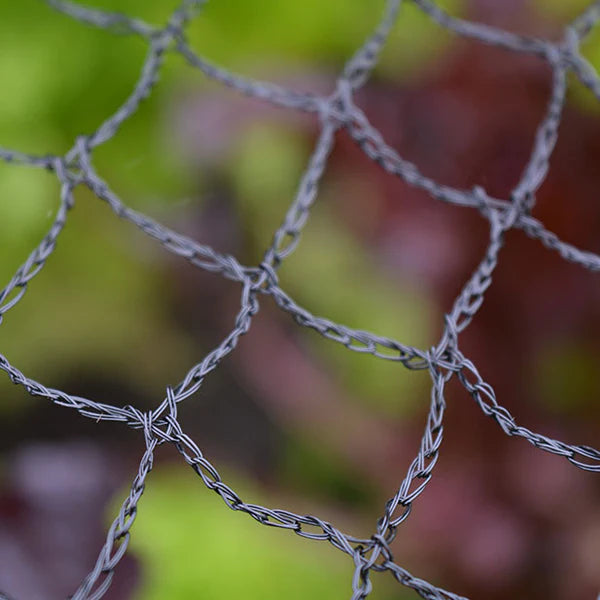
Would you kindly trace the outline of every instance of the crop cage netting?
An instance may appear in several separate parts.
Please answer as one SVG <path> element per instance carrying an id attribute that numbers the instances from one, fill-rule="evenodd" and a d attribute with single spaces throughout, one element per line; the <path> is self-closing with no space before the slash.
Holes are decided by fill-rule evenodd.
<path id="1" fill-rule="evenodd" d="M 184 0 L 161 28 L 138 19 L 61 0 L 46 0 L 54 9 L 87 25 L 144 38 L 149 48 L 138 80 L 126 101 L 92 133 L 78 137 L 66 155 L 32 155 L 0 148 L 1 160 L 52 171 L 60 183 L 60 204 L 49 231 L 0 293 L 0 319 L 21 300 L 28 286 L 52 254 L 74 204 L 73 190 L 82 185 L 110 206 L 116 216 L 127 221 L 194 266 L 223 276 L 241 285 L 240 307 L 230 333 L 174 386 L 168 388 L 158 407 L 145 413 L 133 406 L 114 406 L 53 389 L 29 378 L 0 353 L 0 369 L 33 396 L 40 396 L 97 421 L 118 421 L 144 433 L 145 450 L 131 488 L 110 528 L 94 566 L 71 597 L 76 600 L 98 600 L 108 591 L 114 572 L 124 554 L 157 446 L 172 443 L 208 488 L 216 492 L 230 509 L 247 513 L 263 525 L 282 528 L 311 540 L 326 540 L 353 560 L 352 600 L 366 599 L 372 588 L 372 572 L 386 572 L 423 598 L 443 600 L 464 598 L 417 577 L 395 563 L 389 546 L 415 501 L 427 486 L 438 458 L 442 439 L 446 383 L 455 376 L 485 415 L 492 418 L 508 436 L 521 437 L 539 449 L 565 458 L 580 469 L 600 473 L 600 450 L 588 446 L 563 443 L 518 424 L 508 410 L 499 403 L 491 385 L 484 380 L 474 363 L 460 351 L 459 336 L 479 310 L 492 280 L 506 231 L 517 228 L 566 260 L 593 271 L 600 271 L 600 256 L 566 243 L 531 215 L 537 191 L 546 178 L 557 139 L 570 71 L 600 101 L 600 76 L 580 52 L 580 45 L 600 18 L 600 2 L 594 2 L 565 28 L 558 42 L 524 36 L 451 16 L 428 0 L 409 0 L 439 26 L 461 36 L 513 52 L 535 56 L 550 67 L 553 79 L 545 113 L 538 126 L 531 151 L 518 182 L 507 199 L 493 198 L 480 186 L 462 190 L 436 182 L 390 147 L 354 101 L 354 94 L 366 82 L 399 15 L 401 0 L 388 0 L 381 23 L 345 65 L 332 93 L 325 97 L 288 90 L 280 86 L 240 76 L 213 64 L 194 52 L 186 40 L 186 25 L 201 11 L 204 0 Z M 239 338 L 248 331 L 261 299 L 269 297 L 299 324 L 353 351 L 400 363 L 410 370 L 427 370 L 431 378 L 430 407 L 419 449 L 399 487 L 386 504 L 373 535 L 367 539 L 351 536 L 321 518 L 248 503 L 229 487 L 178 421 L 178 405 L 201 388 L 204 379 L 235 348 Z M 191 67 L 234 90 L 279 106 L 313 114 L 320 124 L 318 139 L 284 219 L 258 266 L 249 266 L 166 227 L 125 205 L 96 171 L 92 161 L 94 149 L 114 137 L 156 85 L 164 58 L 167 52 L 179 53 Z M 313 314 L 296 303 L 278 284 L 278 268 L 298 245 L 334 144 L 335 133 L 343 128 L 366 155 L 388 173 L 446 203 L 476 209 L 489 223 L 489 240 L 483 257 L 446 314 L 441 340 L 431 349 L 420 349 L 366 331 L 353 329 Z"/>

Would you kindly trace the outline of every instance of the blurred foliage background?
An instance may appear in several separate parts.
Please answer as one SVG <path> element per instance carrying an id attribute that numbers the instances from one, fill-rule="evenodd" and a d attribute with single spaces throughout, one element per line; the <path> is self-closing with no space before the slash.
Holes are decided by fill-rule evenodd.
<path id="1" fill-rule="evenodd" d="M 429 401 L 428 376 L 348 352 L 299 327 L 265 301 L 249 335 L 182 411 L 184 427 L 247 500 L 317 514 L 358 535 L 368 535 L 416 451 Z M 47 385 L 108 402 L 148 408 L 229 330 L 240 289 L 175 259 L 115 216 L 92 195 L 77 189 L 76 204 L 53 258 L 0 328 L 1 351 L 25 373 Z M 457 388 L 450 387 L 446 438 L 435 476 L 393 547 L 400 564 L 437 584 L 475 598 L 587 599 L 600 590 L 600 489 L 596 478 L 501 434 Z M 95 151 L 95 166 L 125 203 L 248 264 L 257 263 L 290 202 L 317 132 L 313 118 L 262 105 L 207 81 L 176 55 L 168 56 L 157 89 L 115 137 Z M 341 133 L 302 244 L 281 270 L 283 288 L 312 312 L 424 348 L 434 344 L 441 330 L 442 316 L 480 256 L 487 236 L 484 222 L 465 210 L 444 206 L 382 173 Z M 358 100 L 389 142 L 428 174 L 454 186 L 484 185 L 491 193 L 507 196 L 525 161 L 549 90 L 549 72 L 535 60 L 453 38 L 407 2 L 371 81 Z M 95 424 L 23 393 L 4 378 L 0 379 L 0 590 L 27 600 L 65 598 L 92 567 L 107 522 L 133 476 L 143 448 L 142 440 L 115 424 Z M 463 346 L 522 424 L 567 441 L 599 445 L 600 290 L 596 279 L 512 231 L 495 282 L 480 314 L 464 336 Z M 349 597 L 352 563 L 328 546 L 262 527 L 243 515 L 231 512 L 166 448 L 160 451 L 133 530 L 131 549 L 106 598 L 183 599 Z M 35 0 L 0 1 L 0 146 L 37 154 L 67 152 L 77 134 L 92 132 L 129 95 L 146 51 L 144 41 L 83 26 Z M 384 2 L 246 0 L 211 0 L 189 30 L 193 49 L 227 68 L 303 90 L 328 93 L 342 65 L 378 21 Z M 599 252 L 600 113 L 587 92 L 574 82 L 550 176 L 540 194 L 535 214 L 562 237 Z M 47 229 L 58 204 L 58 182 L 47 172 L 0 163 L 0 278 L 7 282 Z M 587 2 L 554 0 L 440 1 L 448 11 L 518 31 L 553 37 Z M 163 24 L 177 3 L 172 0 L 107 0 L 88 3 Z M 412 597 L 383 576 L 375 579 L 374 599 Z M 600 35 L 593 34 L 584 53 L 597 66 L 600 62 Z"/>

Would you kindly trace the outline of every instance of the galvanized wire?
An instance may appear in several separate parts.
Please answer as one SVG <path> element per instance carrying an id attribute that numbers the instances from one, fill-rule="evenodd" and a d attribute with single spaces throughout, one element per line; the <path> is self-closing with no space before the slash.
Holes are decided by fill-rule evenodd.
<path id="1" fill-rule="evenodd" d="M 438 183 L 392 149 L 354 102 L 354 93 L 366 82 L 399 15 L 401 0 L 388 0 L 384 16 L 372 34 L 346 63 L 330 96 L 323 97 L 240 76 L 197 55 L 184 36 L 187 23 L 203 8 L 204 0 L 185 0 L 162 27 L 119 13 L 99 10 L 64 0 L 46 0 L 51 7 L 80 22 L 118 34 L 141 36 L 149 46 L 139 77 L 125 102 L 91 133 L 79 136 L 65 156 L 37 156 L 0 148 L 0 161 L 50 170 L 60 183 L 60 205 L 48 232 L 0 293 L 0 321 L 19 301 L 51 255 L 74 205 L 73 189 L 84 185 L 118 215 L 158 242 L 169 251 L 201 269 L 217 273 L 241 284 L 240 308 L 228 335 L 199 362 L 190 367 L 177 385 L 167 387 L 165 396 L 156 409 L 144 412 L 133 406 L 119 407 L 51 389 L 25 375 L 0 353 L 0 368 L 33 396 L 40 396 L 97 421 L 116 420 L 143 432 L 146 448 L 129 493 L 111 527 L 93 568 L 72 596 L 76 600 L 97 600 L 105 594 L 128 544 L 131 529 L 157 447 L 164 443 L 173 444 L 207 487 L 217 493 L 232 510 L 246 513 L 263 525 L 287 529 L 312 540 L 324 540 L 351 557 L 355 567 L 352 583 L 352 600 L 363 600 L 372 591 L 371 572 L 390 572 L 397 581 L 423 598 L 453 600 L 464 598 L 417 578 L 394 562 L 390 546 L 402 522 L 409 516 L 412 505 L 431 479 L 442 442 L 446 384 L 454 375 L 486 416 L 491 417 L 508 436 L 521 437 L 539 449 L 564 457 L 580 469 L 600 473 L 600 451 L 591 447 L 564 443 L 519 425 L 509 411 L 498 402 L 493 387 L 483 379 L 473 362 L 460 351 L 459 335 L 474 318 L 492 281 L 507 230 L 518 228 L 564 258 L 591 271 L 600 270 L 600 256 L 563 241 L 531 215 L 538 189 L 546 178 L 564 107 L 568 71 L 600 99 L 600 76 L 580 52 L 580 44 L 600 19 L 600 1 L 595 2 L 564 29 L 562 40 L 555 41 L 528 37 L 450 16 L 429 0 L 409 0 L 441 27 L 478 42 L 537 57 L 548 65 L 553 75 L 546 112 L 539 125 L 528 160 L 508 199 L 493 198 L 481 187 L 461 189 Z M 372 537 L 364 539 L 347 534 L 318 517 L 247 503 L 232 489 L 181 426 L 177 417 L 178 405 L 201 388 L 204 379 L 234 348 L 248 330 L 263 298 L 268 296 L 298 323 L 351 350 L 402 363 L 409 370 L 428 370 L 432 383 L 429 412 L 419 449 L 398 489 L 387 502 Z M 166 52 L 179 54 L 190 66 L 229 88 L 280 106 L 314 114 L 320 124 L 320 134 L 289 209 L 258 266 L 244 266 L 232 255 L 222 254 L 128 207 L 97 173 L 92 162 L 94 149 L 114 137 L 156 85 Z M 445 316 L 443 333 L 437 345 L 429 349 L 419 349 L 367 331 L 354 329 L 310 313 L 279 286 L 277 270 L 300 242 L 332 150 L 337 130 L 345 129 L 363 152 L 386 172 L 444 202 L 478 210 L 489 223 L 489 243 L 480 262 Z"/>

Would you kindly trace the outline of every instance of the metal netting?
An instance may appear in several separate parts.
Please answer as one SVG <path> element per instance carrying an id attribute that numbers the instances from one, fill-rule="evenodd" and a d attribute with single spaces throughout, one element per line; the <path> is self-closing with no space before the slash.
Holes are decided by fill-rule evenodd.
<path id="1" fill-rule="evenodd" d="M 580 52 L 580 44 L 600 18 L 600 1 L 596 1 L 565 28 L 559 41 L 524 36 L 450 16 L 429 0 L 409 0 L 441 27 L 478 42 L 537 57 L 551 68 L 552 82 L 546 112 L 538 126 L 531 152 L 518 182 L 507 200 L 490 196 L 482 186 L 462 190 L 436 182 L 391 148 L 354 101 L 354 94 L 367 81 L 399 13 L 401 0 L 389 0 L 381 23 L 345 65 L 329 97 L 294 92 L 277 85 L 242 77 L 216 65 L 195 53 L 186 40 L 186 25 L 201 9 L 205 0 L 184 0 L 161 28 L 122 14 L 98 10 L 62 0 L 46 0 L 53 8 L 80 22 L 116 33 L 142 36 L 149 47 L 141 72 L 128 99 L 92 133 L 79 136 L 65 156 L 37 156 L 0 148 L 0 158 L 6 162 L 46 169 L 54 173 L 60 184 L 60 204 L 49 231 L 0 293 L 0 319 L 23 298 L 28 286 L 52 254 L 74 204 L 73 190 L 82 185 L 110 206 L 116 216 L 127 221 L 194 266 L 223 275 L 241 286 L 240 307 L 230 333 L 174 386 L 169 386 L 158 408 L 144 412 L 133 406 L 115 406 L 68 394 L 30 379 L 0 353 L 0 366 L 15 384 L 60 406 L 71 408 L 96 421 L 118 421 L 143 433 L 146 447 L 130 490 L 108 532 L 96 564 L 71 597 L 76 600 L 98 600 L 109 588 L 113 574 L 126 550 L 147 475 L 152 469 L 154 452 L 160 444 L 172 443 L 208 488 L 216 492 L 231 509 L 246 513 L 263 525 L 288 529 L 300 537 L 327 541 L 350 557 L 355 566 L 352 582 L 352 600 L 366 599 L 372 589 L 371 572 L 389 572 L 397 581 L 427 599 L 455 599 L 464 598 L 417 577 L 395 562 L 389 546 L 415 501 L 428 484 L 440 453 L 445 405 L 444 388 L 450 379 L 455 376 L 485 415 L 492 418 L 508 436 L 521 437 L 541 450 L 564 457 L 579 469 L 600 473 L 600 450 L 588 446 L 568 444 L 533 431 L 517 423 L 509 411 L 499 403 L 491 385 L 485 381 L 473 362 L 460 351 L 459 334 L 468 326 L 484 301 L 484 293 L 490 287 L 506 231 L 516 227 L 565 259 L 592 271 L 600 271 L 600 256 L 566 243 L 531 215 L 537 191 L 546 177 L 559 130 L 569 71 L 600 100 L 600 76 Z M 366 540 L 346 533 L 318 517 L 248 503 L 229 487 L 178 421 L 178 405 L 200 389 L 206 376 L 235 348 L 239 338 L 247 332 L 262 300 L 268 297 L 303 326 L 349 349 L 399 363 L 411 370 L 428 370 L 431 380 L 430 408 L 420 446 L 401 484 L 385 506 L 373 535 Z M 94 149 L 114 137 L 156 85 L 165 54 L 171 52 L 181 55 L 190 66 L 228 87 L 279 106 L 311 113 L 320 125 L 318 139 L 286 215 L 259 265 L 249 266 L 166 227 L 125 205 L 95 170 L 92 159 Z M 368 157 L 386 171 L 440 201 L 477 210 L 489 223 L 489 242 L 481 261 L 446 314 L 442 338 L 431 349 L 420 349 L 366 331 L 354 329 L 313 314 L 299 305 L 279 286 L 277 269 L 297 246 L 313 205 L 338 130 L 344 129 Z"/>

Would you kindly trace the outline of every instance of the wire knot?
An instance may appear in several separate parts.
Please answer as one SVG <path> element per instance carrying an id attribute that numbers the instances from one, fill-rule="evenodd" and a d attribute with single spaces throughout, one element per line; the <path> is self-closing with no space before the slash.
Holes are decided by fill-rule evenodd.
<path id="1" fill-rule="evenodd" d="M 374 533 L 371 537 L 375 545 L 380 551 L 383 557 L 388 561 L 394 561 L 393 556 L 391 550 L 389 546 L 389 542 L 382 533 Z"/>
<path id="2" fill-rule="evenodd" d="M 352 120 L 352 109 L 353 105 L 352 98 L 352 86 L 350 81 L 344 78 L 340 78 L 337 82 L 335 91 L 327 98 L 323 100 L 320 109 L 321 119 L 325 122 L 333 123 L 337 129 L 344 126 Z"/>
<path id="3" fill-rule="evenodd" d="M 270 288 L 278 285 L 278 276 L 274 267 L 270 263 L 263 261 L 258 266 L 256 273 L 256 279 L 253 284 L 252 287 L 256 289 L 261 287 Z"/>

